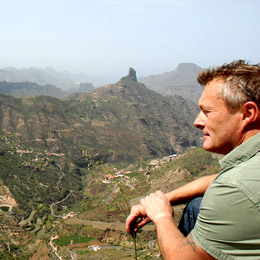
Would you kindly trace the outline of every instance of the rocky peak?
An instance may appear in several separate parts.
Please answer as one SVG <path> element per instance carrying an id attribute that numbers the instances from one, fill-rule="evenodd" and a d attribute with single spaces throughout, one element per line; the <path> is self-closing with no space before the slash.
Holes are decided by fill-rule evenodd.
<path id="1" fill-rule="evenodd" d="M 195 64 L 193 63 L 180 63 L 177 67 L 176 72 L 184 72 L 189 73 L 194 72 L 198 72 L 202 70 L 202 68 L 201 68 Z"/>
<path id="2" fill-rule="evenodd" d="M 133 68 L 129 68 L 129 71 L 128 76 L 131 80 L 136 81 L 137 81 L 136 72 Z"/>

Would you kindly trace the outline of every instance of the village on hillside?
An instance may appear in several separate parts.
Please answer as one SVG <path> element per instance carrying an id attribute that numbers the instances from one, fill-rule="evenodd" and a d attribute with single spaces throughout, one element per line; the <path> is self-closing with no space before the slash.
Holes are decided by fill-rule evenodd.
<path id="1" fill-rule="evenodd" d="M 147 170 L 146 170 L 141 167 L 138 170 L 139 173 L 142 173 L 147 176 L 149 175 L 151 171 L 153 171 L 170 162 L 174 159 L 181 155 L 177 154 L 174 154 L 172 155 L 166 156 L 161 159 L 155 159 L 149 162 L 148 165 L 149 166 Z M 124 170 L 118 171 L 115 167 L 114 169 L 115 173 L 110 173 L 105 175 L 103 181 L 102 179 L 102 183 L 107 184 L 111 183 L 112 179 L 123 178 L 126 180 L 126 183 L 129 178 L 127 175 L 132 173 L 132 171 L 122 171 Z"/>

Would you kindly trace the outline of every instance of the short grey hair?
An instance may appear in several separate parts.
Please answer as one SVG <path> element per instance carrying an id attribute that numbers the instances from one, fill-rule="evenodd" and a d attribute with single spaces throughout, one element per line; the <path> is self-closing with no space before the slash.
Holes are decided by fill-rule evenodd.
<path id="1" fill-rule="evenodd" d="M 224 99 L 226 103 L 229 110 L 231 111 L 235 111 L 241 107 L 245 103 L 251 100 L 252 101 L 251 95 L 247 91 L 247 86 L 246 82 L 233 77 L 234 76 L 229 76 L 229 77 L 225 79 L 221 93 L 222 98 Z"/>
<path id="2" fill-rule="evenodd" d="M 205 85 L 214 79 L 218 79 L 223 80 L 224 84 L 222 90 L 220 94 L 225 101 L 229 110 L 234 111 L 238 109 L 245 103 L 249 101 L 255 102 L 260 109 L 260 64 L 251 65 L 246 62 L 242 60 L 238 60 L 233 62 L 229 64 L 225 64 L 220 67 L 206 70 L 199 73 L 198 77 L 198 81 L 201 85 Z"/>

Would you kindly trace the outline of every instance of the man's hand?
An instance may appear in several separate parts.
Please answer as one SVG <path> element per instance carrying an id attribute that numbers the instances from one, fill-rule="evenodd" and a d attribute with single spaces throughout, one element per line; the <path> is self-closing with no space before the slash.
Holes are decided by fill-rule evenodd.
<path id="1" fill-rule="evenodd" d="M 149 218 L 148 218 L 143 206 L 139 204 L 140 205 L 136 205 L 131 208 L 131 212 L 129 216 L 127 217 L 126 222 L 126 228 L 127 232 L 131 234 L 134 232 L 136 232 L 142 227 L 151 221 Z"/>
<path id="2" fill-rule="evenodd" d="M 151 194 L 140 200 L 140 204 L 143 206 L 144 210 L 149 218 L 153 221 L 155 225 L 160 221 L 163 219 L 172 219 L 173 217 L 173 210 L 170 203 L 165 195 L 162 191 L 158 191 L 156 192 Z"/>

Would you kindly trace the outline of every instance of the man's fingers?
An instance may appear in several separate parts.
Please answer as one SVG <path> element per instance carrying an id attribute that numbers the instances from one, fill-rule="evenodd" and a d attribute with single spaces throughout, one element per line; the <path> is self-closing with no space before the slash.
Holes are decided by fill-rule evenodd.
<path id="1" fill-rule="evenodd" d="M 126 229 L 128 233 L 132 233 L 134 229 L 135 224 L 136 226 L 136 221 L 137 217 L 135 215 L 131 214 L 127 217 L 126 222 Z"/>
<path id="2" fill-rule="evenodd" d="M 131 208 L 131 212 L 129 216 L 127 217 L 126 222 L 126 228 L 127 232 L 131 234 L 131 233 L 137 229 L 137 230 L 141 228 L 142 226 L 146 224 L 146 223 L 147 222 L 143 221 L 147 216 L 143 207 L 139 204 L 140 205 L 136 205 Z M 148 220 L 147 224 L 149 222 Z"/>
<path id="3" fill-rule="evenodd" d="M 150 218 L 146 217 L 144 218 L 143 218 L 138 221 L 137 220 L 136 227 L 137 229 L 138 227 L 138 230 L 145 225 L 150 222 L 151 222 Z"/>
<path id="4" fill-rule="evenodd" d="M 164 204 L 170 204 L 167 198 L 162 191 L 157 191 L 154 193 L 152 193 L 144 198 L 141 199 L 139 205 L 136 205 L 131 208 L 131 212 L 129 216 L 127 217 L 126 222 L 126 228 L 127 232 L 131 234 L 134 230 L 136 232 L 142 227 L 151 221 L 151 219 L 159 212 L 155 212 L 154 206 L 155 204 L 157 208 L 156 211 L 164 209 Z M 149 218 L 147 215 L 148 211 L 150 213 Z M 148 210 L 146 213 L 146 209 Z"/>
<path id="5" fill-rule="evenodd" d="M 137 218 L 132 218 L 131 214 L 127 219 L 126 222 L 126 228 L 127 232 L 131 234 L 131 233 L 136 232 L 142 227 L 151 221 L 148 217 L 141 218 L 137 220 Z"/>

